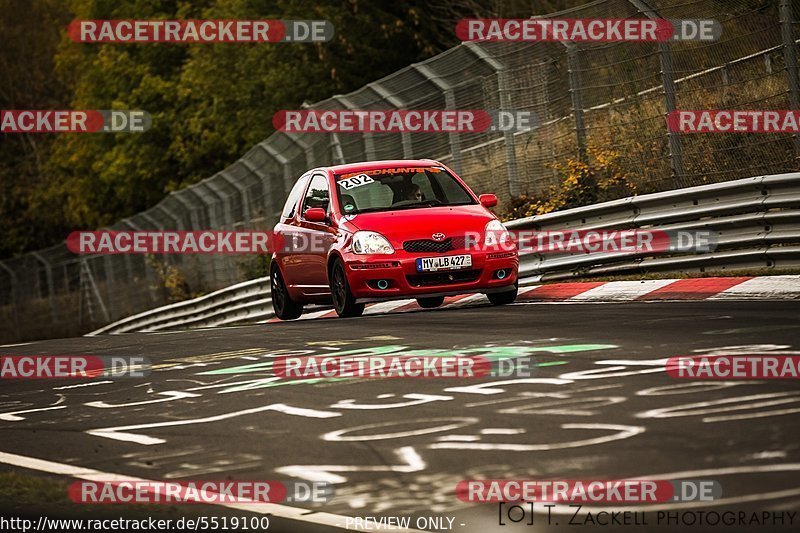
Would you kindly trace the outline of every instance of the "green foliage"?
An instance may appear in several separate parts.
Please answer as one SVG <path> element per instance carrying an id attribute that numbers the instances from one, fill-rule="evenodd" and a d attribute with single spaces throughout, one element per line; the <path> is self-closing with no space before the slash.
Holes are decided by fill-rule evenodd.
<path id="1" fill-rule="evenodd" d="M 148 266 L 152 268 L 156 273 L 160 282 L 158 286 L 154 286 L 153 289 L 163 291 L 164 299 L 167 303 L 173 303 L 200 296 L 202 293 L 192 290 L 183 272 L 175 266 L 170 264 L 165 260 L 149 254 L 146 258 Z"/>

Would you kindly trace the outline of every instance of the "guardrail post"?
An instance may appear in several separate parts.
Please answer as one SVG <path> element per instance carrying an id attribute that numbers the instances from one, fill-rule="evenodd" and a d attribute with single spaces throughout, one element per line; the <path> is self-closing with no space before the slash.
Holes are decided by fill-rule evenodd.
<path id="1" fill-rule="evenodd" d="M 792 6 L 790 0 L 780 0 L 779 7 L 782 34 L 784 58 L 786 66 L 789 95 L 789 102 L 791 110 L 800 110 L 800 76 L 798 73 L 798 55 L 796 42 L 793 33 L 793 19 Z M 800 134 L 793 134 L 795 153 L 796 158 L 800 158 Z"/>
<path id="2" fill-rule="evenodd" d="M 676 97 L 676 89 L 670 47 L 666 42 L 658 42 L 666 112 L 668 114 L 677 110 Z M 669 143 L 671 171 L 674 187 L 684 186 L 684 171 L 682 146 L 679 132 L 673 132 L 667 129 L 667 135 Z M 658 19 L 663 18 L 644 0 L 628 0 L 641 12 L 650 19 Z"/>

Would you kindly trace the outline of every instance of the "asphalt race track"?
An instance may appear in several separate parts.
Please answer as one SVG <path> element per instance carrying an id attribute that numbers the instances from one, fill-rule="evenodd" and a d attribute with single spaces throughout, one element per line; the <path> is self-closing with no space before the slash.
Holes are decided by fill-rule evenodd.
<path id="1" fill-rule="evenodd" d="M 800 512 L 800 389 L 793 380 L 751 381 L 676 380 L 665 373 L 665 357 L 708 354 L 800 354 L 800 301 L 700 301 L 583 304 L 521 303 L 499 308 L 484 306 L 346 319 L 330 319 L 158 334 L 129 334 L 46 341 L 2 349 L 9 354 L 80 354 L 148 357 L 156 368 L 147 378 L 89 383 L 72 381 L 4 381 L 0 400 L 0 470 L 17 469 L 31 457 L 52 463 L 31 463 L 33 470 L 50 476 L 56 464 L 148 479 L 328 480 L 336 483 L 336 495 L 329 503 L 297 511 L 288 504 L 260 511 L 272 513 L 272 531 L 337 531 L 347 517 L 412 516 L 454 518 L 452 531 L 588 531 L 598 525 L 567 525 L 599 509 L 586 505 L 573 520 L 573 508 L 560 507 L 549 518 L 537 503 L 533 524 L 498 525 L 503 516 L 499 505 L 464 503 L 454 495 L 457 482 L 473 478 L 580 479 L 713 479 L 722 485 L 721 501 L 639 505 L 648 527 L 604 525 L 602 531 L 798 531 L 799 512 L 792 524 L 748 526 L 658 524 L 657 511 Z M 307 382 L 276 381 L 269 367 L 273 357 L 294 353 L 325 354 L 382 347 L 387 351 L 429 350 L 496 357 L 530 357 L 536 368 L 534 379 L 372 379 Z"/>

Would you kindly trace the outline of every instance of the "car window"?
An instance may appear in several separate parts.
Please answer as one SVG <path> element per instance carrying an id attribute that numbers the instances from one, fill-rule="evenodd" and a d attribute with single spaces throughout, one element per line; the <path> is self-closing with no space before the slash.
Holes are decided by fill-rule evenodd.
<path id="1" fill-rule="evenodd" d="M 327 177 L 320 175 L 315 175 L 311 180 L 303 204 L 303 213 L 310 208 L 323 208 L 327 213 L 329 204 L 329 187 Z"/>
<path id="2" fill-rule="evenodd" d="M 411 182 L 418 187 L 422 195 L 422 199 L 432 198 L 436 197 L 432 187 L 431 181 L 428 176 L 424 173 L 419 173 L 414 175 Z"/>
<path id="3" fill-rule="evenodd" d="M 336 176 L 341 210 L 344 214 L 430 207 L 440 205 L 465 205 L 475 203 L 474 199 L 454 177 L 444 169 L 439 167 L 402 167 L 391 169 L 378 169 L 339 175 Z"/>
<path id="4" fill-rule="evenodd" d="M 440 194 L 444 197 L 446 203 L 458 203 L 469 202 L 471 198 L 459 183 L 445 172 L 441 172 L 431 176 L 431 183 L 434 189 L 440 190 Z"/>
<path id="5" fill-rule="evenodd" d="M 300 199 L 302 194 L 305 189 L 305 185 L 308 181 L 308 177 L 304 176 L 297 181 L 289 194 L 281 215 L 283 219 L 286 219 L 294 217 Z"/>

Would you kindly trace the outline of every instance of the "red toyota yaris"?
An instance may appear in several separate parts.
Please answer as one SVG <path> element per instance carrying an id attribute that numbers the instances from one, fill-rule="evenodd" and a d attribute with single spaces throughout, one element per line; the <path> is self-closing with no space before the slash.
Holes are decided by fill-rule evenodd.
<path id="1" fill-rule="evenodd" d="M 513 303 L 517 294 L 518 253 L 514 243 L 502 247 L 482 246 L 499 235 L 509 244 L 508 232 L 487 208 L 497 205 L 496 195 L 486 193 L 478 198 L 459 177 L 444 165 L 432 160 L 401 160 L 359 163 L 314 169 L 303 175 L 292 188 L 275 231 L 276 242 L 282 243 L 273 255 L 271 263 L 271 297 L 276 316 L 281 319 L 294 319 L 301 315 L 305 303 L 333 303 L 339 317 L 362 315 L 365 302 L 415 297 L 422 308 L 441 306 L 446 295 L 483 292 L 494 305 Z"/>

